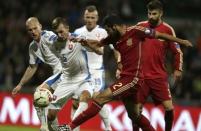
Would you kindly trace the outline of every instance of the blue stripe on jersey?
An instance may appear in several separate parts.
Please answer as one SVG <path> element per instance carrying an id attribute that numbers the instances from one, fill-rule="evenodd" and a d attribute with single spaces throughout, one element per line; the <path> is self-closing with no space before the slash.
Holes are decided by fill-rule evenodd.
<path id="1" fill-rule="evenodd" d="M 44 31 L 42 31 L 41 36 L 42 36 L 47 32 Z"/>
<path id="2" fill-rule="evenodd" d="M 58 37 L 55 35 L 51 35 L 49 39 L 49 41 L 56 41 L 54 40 Z"/>
<path id="3" fill-rule="evenodd" d="M 40 61 L 40 58 L 37 57 L 36 61 L 36 65 L 37 64 L 43 63 L 41 59 Z"/>
<path id="4" fill-rule="evenodd" d="M 86 62 L 88 73 L 89 74 L 85 80 L 91 78 L 91 73 L 90 75 L 88 64 L 88 60 L 86 50 L 82 50 L 82 54 L 83 54 Z"/>
<path id="5" fill-rule="evenodd" d="M 45 82 L 49 85 L 47 86 L 50 86 L 54 83 L 60 78 L 61 74 L 61 73 L 58 74 L 54 76 L 56 77 L 53 77 L 50 79 Z"/>

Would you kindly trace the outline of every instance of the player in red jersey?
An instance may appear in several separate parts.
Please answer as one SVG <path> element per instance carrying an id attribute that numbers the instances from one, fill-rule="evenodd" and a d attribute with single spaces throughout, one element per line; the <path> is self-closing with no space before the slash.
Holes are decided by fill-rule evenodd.
<path id="1" fill-rule="evenodd" d="M 161 38 L 170 40 L 187 45 L 187 46 L 191 46 L 190 42 L 186 40 L 179 39 L 175 37 L 154 31 L 154 30 L 142 27 L 136 26 L 131 28 L 127 28 L 127 26 L 115 15 L 106 16 L 104 20 L 104 26 L 108 33 L 108 37 L 102 40 L 101 42 L 89 40 L 83 41 L 83 44 L 92 47 L 107 45 L 107 44 L 114 43 L 114 47 L 120 52 L 121 56 L 122 70 L 120 75 L 120 79 L 119 79 L 113 84 L 108 88 L 107 88 L 95 97 L 94 96 L 93 101 L 89 107 L 77 117 L 68 125 L 61 125 L 57 127 L 59 131 L 69 131 L 96 115 L 101 109 L 104 104 L 113 100 L 121 100 L 125 106 L 128 113 L 129 118 L 134 122 L 144 131 L 153 131 L 155 130 L 151 125 L 147 118 L 141 114 L 140 109 L 138 102 L 139 95 L 138 93 L 138 89 L 141 88 L 143 80 L 143 75 L 141 67 L 142 55 L 142 41 L 147 37 L 152 38 Z"/>
<path id="2" fill-rule="evenodd" d="M 148 96 L 150 95 L 156 105 L 161 104 L 165 110 L 165 131 L 171 131 L 172 126 L 174 117 L 174 111 L 173 113 L 174 108 L 173 106 L 171 94 L 169 90 L 168 78 L 168 74 L 165 67 L 165 60 L 166 54 L 169 50 L 173 53 L 174 57 L 174 70 L 173 77 L 175 82 L 181 79 L 182 71 L 183 58 L 183 54 L 181 50 L 180 51 L 180 46 L 176 43 L 171 42 L 158 39 L 152 39 L 146 38 L 144 42 L 143 43 L 143 63 L 142 65 L 144 77 L 144 87 L 139 89 L 141 95 L 140 96 L 140 101 L 143 105 L 144 104 Z M 148 14 L 148 21 L 140 22 L 137 24 L 144 27 L 153 29 L 160 32 L 169 34 L 170 35 L 175 36 L 175 33 L 173 28 L 162 20 L 163 10 L 163 6 L 161 2 L 157 0 L 153 0 L 147 4 Z"/>

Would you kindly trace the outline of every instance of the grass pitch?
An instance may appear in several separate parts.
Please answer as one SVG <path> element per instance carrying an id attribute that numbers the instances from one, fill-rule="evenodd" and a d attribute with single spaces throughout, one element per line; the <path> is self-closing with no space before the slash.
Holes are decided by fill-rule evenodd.
<path id="1" fill-rule="evenodd" d="M 0 131 L 39 131 L 39 128 L 23 127 L 17 126 L 4 126 L 0 125 Z"/>

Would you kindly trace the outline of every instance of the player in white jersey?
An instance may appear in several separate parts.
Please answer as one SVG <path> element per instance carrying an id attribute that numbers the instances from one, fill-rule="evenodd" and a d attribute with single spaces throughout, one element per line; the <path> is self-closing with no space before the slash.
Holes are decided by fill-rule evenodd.
<path id="1" fill-rule="evenodd" d="M 54 121 L 56 117 L 58 112 L 68 100 L 72 98 L 72 96 L 78 96 L 79 104 L 78 110 L 74 113 L 79 115 L 81 112 L 85 110 L 88 106 L 87 102 L 91 98 L 93 93 L 93 89 L 91 83 L 90 74 L 88 68 L 87 60 L 86 55 L 86 49 L 79 43 L 70 41 L 69 38 L 69 29 L 68 25 L 65 20 L 65 19 L 58 17 L 53 20 L 52 25 L 53 28 L 57 35 L 57 37 L 55 37 L 55 42 L 53 43 L 47 43 L 50 45 L 44 45 L 49 47 L 54 54 L 59 58 L 62 64 L 63 70 L 60 80 L 61 81 L 56 84 L 56 89 L 53 94 L 54 100 L 50 103 L 48 113 L 48 122 L 50 127 L 54 127 L 52 128 L 57 131 L 55 123 L 51 122 Z"/>
<path id="2" fill-rule="evenodd" d="M 33 17 L 30 17 L 26 22 L 26 26 L 28 33 L 32 38 L 34 40 L 30 43 L 29 50 L 29 54 L 30 58 L 29 61 L 29 65 L 26 70 L 18 85 L 13 89 L 12 94 L 14 96 L 20 91 L 24 84 L 26 84 L 33 76 L 38 68 L 38 64 L 42 62 L 47 64 L 51 66 L 53 70 L 53 75 L 50 77 L 37 88 L 46 88 L 53 92 L 54 88 L 53 84 L 54 85 L 60 76 L 61 74 L 62 67 L 60 62 L 58 58 L 53 54 L 51 52 L 48 47 L 41 47 L 42 43 L 47 43 L 52 42 L 54 37 L 56 36 L 53 32 L 49 31 L 42 31 L 42 27 L 37 18 Z M 48 131 L 47 126 L 47 122 L 46 118 L 48 118 L 44 115 L 48 114 L 44 111 L 47 109 L 35 106 L 35 108 L 37 112 L 37 114 L 41 122 L 41 126 L 40 130 L 43 131 Z"/>
<path id="3" fill-rule="evenodd" d="M 76 29 L 74 33 L 80 36 L 85 37 L 85 39 L 89 39 L 101 41 L 100 40 L 107 37 L 107 33 L 106 30 L 97 25 L 98 17 L 98 12 L 95 6 L 91 5 L 89 6 L 87 6 L 84 13 L 84 17 L 85 25 L 80 28 Z M 89 49 L 87 50 L 87 54 L 89 69 L 91 74 L 94 90 L 94 95 L 96 95 L 100 90 L 104 88 L 105 84 L 105 74 L 103 62 L 103 47 L 99 50 L 95 52 L 94 51 Z M 99 113 L 102 119 L 105 126 L 105 130 L 108 130 L 106 131 L 112 130 L 111 125 L 110 127 L 109 111 L 105 105 Z M 75 104 L 74 107 L 75 108 L 76 108 Z M 78 130 L 78 128 L 75 129 Z"/>

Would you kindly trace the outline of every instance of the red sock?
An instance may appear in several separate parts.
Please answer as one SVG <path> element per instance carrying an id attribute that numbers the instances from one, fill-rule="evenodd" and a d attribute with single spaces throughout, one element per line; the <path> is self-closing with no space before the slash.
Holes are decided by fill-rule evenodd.
<path id="1" fill-rule="evenodd" d="M 168 110 L 170 111 L 165 111 L 165 131 L 171 131 L 174 117 L 174 111 L 172 110 Z"/>
<path id="2" fill-rule="evenodd" d="M 132 123 L 133 131 L 139 131 L 139 127 L 134 123 Z"/>
<path id="3" fill-rule="evenodd" d="M 99 114 L 97 113 L 101 110 L 102 106 L 98 104 L 94 101 L 93 101 L 89 107 L 79 115 L 69 124 L 71 128 L 72 129 L 76 128 L 78 126 L 91 118 L 97 114 Z"/>
<path id="4" fill-rule="evenodd" d="M 144 131 L 155 131 L 155 130 L 152 126 L 149 121 L 145 116 L 141 114 L 140 118 L 137 123 L 140 128 Z"/>

